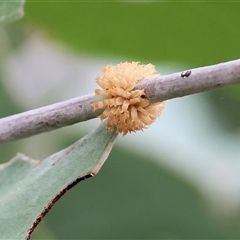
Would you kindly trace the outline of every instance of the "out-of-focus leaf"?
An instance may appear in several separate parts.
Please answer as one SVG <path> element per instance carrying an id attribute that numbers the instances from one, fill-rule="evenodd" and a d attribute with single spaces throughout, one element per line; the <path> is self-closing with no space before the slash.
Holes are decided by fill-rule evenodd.
<path id="1" fill-rule="evenodd" d="M 239 108 L 240 102 L 240 87 L 238 86 L 232 86 L 225 88 L 221 89 L 217 89 L 210 92 L 204 93 L 205 99 L 207 99 L 209 104 L 209 107 L 211 107 L 212 111 L 211 110 L 213 119 L 215 119 L 215 125 L 219 125 L 219 130 L 230 131 L 228 132 L 233 133 L 235 134 L 240 128 L 240 112 Z"/>
<path id="2" fill-rule="evenodd" d="M 1 98 L 0 105 L 0 118 L 6 117 L 11 115 L 19 111 L 18 107 L 17 106 L 14 102 L 10 97 L 7 91 L 6 90 L 5 86 L 3 85 L 2 81 L 1 66 L 0 68 L 0 100 Z"/>
<path id="3" fill-rule="evenodd" d="M 235 86 L 231 86 L 227 88 L 222 89 L 225 93 L 234 99 L 240 101 L 240 85 L 233 85 Z"/>
<path id="4" fill-rule="evenodd" d="M 68 190 L 80 181 L 97 173 L 106 159 L 114 143 L 116 136 L 116 131 L 106 131 L 104 122 L 100 127 L 93 131 L 85 137 L 69 147 L 47 158 L 41 162 L 29 158 L 22 154 L 19 154 L 7 163 L 0 165 L 0 239 L 24 239 L 28 236 L 38 223 L 50 209 L 55 202 Z"/>
<path id="5" fill-rule="evenodd" d="M 23 16 L 24 13 L 23 8 L 25 1 L 26 0 L 13 0 L 15 1 L 8 0 L 4 0 L 6 1 L 0 1 L 0 24 L 5 24 L 9 22 L 11 22 L 18 19 Z"/>
<path id="6" fill-rule="evenodd" d="M 238 25 L 240 18 L 239 10 L 240 4 L 239 2 L 170 2 L 132 2 L 120 1 L 95 2 L 81 1 L 73 2 L 38 2 L 30 0 L 26 6 L 26 15 L 25 19 L 32 24 L 35 23 L 49 30 L 50 34 L 65 41 L 68 45 L 80 50 L 85 53 L 104 56 L 105 55 L 116 55 L 125 60 L 149 61 L 153 63 L 159 61 L 182 62 L 194 67 L 216 63 L 239 58 L 240 54 L 239 44 L 240 38 L 240 33 Z"/>

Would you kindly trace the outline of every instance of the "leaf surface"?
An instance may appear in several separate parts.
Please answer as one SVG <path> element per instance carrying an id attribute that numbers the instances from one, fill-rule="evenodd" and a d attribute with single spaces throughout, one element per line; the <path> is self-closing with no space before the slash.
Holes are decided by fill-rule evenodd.
<path id="1" fill-rule="evenodd" d="M 23 6 L 24 6 L 25 0 L 17 0 L 13 1 L 0 1 L 0 24 L 4 24 L 18 19 L 22 17 L 24 15 Z"/>
<path id="2" fill-rule="evenodd" d="M 0 239 L 29 239 L 32 232 L 37 225 L 58 199 L 68 190 L 80 181 L 95 175 L 99 170 L 106 159 L 113 145 L 117 135 L 115 130 L 109 132 L 105 128 L 105 123 L 102 123 L 98 128 L 69 147 L 49 157 L 42 161 L 33 160 L 23 154 L 19 154 L 13 158 L 10 162 L 0 165 Z"/>
<path id="3" fill-rule="evenodd" d="M 223 2 L 165 1 L 103 1 L 99 2 L 79 1 L 75 1 L 70 4 L 66 1 L 62 1 L 57 4 L 54 2 L 29 0 L 26 6 L 26 15 L 25 20 L 31 23 L 36 23 L 40 26 L 48 29 L 49 33 L 57 38 L 58 42 L 61 38 L 64 42 L 83 53 L 101 57 L 105 56 L 110 57 L 117 56 L 119 61 L 132 61 L 151 62 L 155 64 L 159 62 L 164 62 L 168 63 L 177 62 L 188 64 L 189 67 L 203 66 L 240 58 L 239 57 L 240 52 L 239 47 L 240 32 L 237 24 L 240 20 L 239 7 L 239 2 Z"/>

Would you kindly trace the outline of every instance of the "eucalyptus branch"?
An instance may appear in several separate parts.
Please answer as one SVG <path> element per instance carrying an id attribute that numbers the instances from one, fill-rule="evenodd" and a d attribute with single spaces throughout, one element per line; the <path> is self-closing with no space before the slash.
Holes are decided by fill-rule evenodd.
<path id="1" fill-rule="evenodd" d="M 99 111 L 94 112 L 94 111 L 91 105 L 99 99 L 94 93 L 90 94 L 47 106 L 25 112 L 0 119 L 0 143 L 17 140 L 23 138 L 29 137 L 37 134 L 49 131 L 69 125 L 95 118 L 102 113 Z M 210 66 L 197 68 L 185 71 L 157 77 L 152 79 L 142 81 L 137 84 L 136 89 L 145 89 L 146 98 L 150 100 L 151 103 L 154 103 L 174 98 L 202 92 L 229 85 L 240 84 L 240 59 Z"/>

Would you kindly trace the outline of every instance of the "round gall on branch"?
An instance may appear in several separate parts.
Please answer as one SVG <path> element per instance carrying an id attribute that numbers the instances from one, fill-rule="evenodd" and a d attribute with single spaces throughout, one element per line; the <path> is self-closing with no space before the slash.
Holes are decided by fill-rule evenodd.
<path id="1" fill-rule="evenodd" d="M 117 131 L 124 135 L 131 131 L 141 130 L 155 121 L 155 120 L 161 113 L 164 108 L 164 104 L 163 102 L 152 104 L 149 101 L 145 96 L 144 90 L 134 90 L 135 86 L 138 81 L 150 78 L 156 76 L 156 72 L 155 67 L 151 64 L 144 65 L 137 62 L 130 63 L 126 62 L 118 64 L 115 66 L 108 65 L 102 68 L 103 77 L 97 77 L 96 81 L 103 90 L 96 89 L 94 94 L 102 96 L 104 100 L 94 103 L 93 106 L 94 110 L 106 108 L 100 116 L 101 121 L 108 118 L 107 128 L 108 130 L 115 126 L 117 127 Z"/>

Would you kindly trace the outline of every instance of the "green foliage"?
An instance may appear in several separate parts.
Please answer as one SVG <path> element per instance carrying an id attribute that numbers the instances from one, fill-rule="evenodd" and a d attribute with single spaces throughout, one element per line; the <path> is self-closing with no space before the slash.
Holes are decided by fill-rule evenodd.
<path id="1" fill-rule="evenodd" d="M 239 3 L 219 2 L 198 3 L 192 2 L 185 3 L 169 2 L 103 2 L 77 1 L 73 2 L 61 1 L 37 1 L 28 0 L 26 6 L 26 17 L 19 24 L 7 29 L 14 46 L 18 46 L 22 29 L 29 31 L 31 27 L 35 31 L 41 28 L 58 41 L 64 42 L 67 46 L 77 50 L 81 53 L 90 54 L 94 56 L 115 56 L 122 61 L 131 60 L 156 63 L 161 62 L 187 63 L 189 68 L 222 62 L 239 58 L 240 54 L 239 44 L 240 34 L 237 24 L 240 20 L 239 9 Z M 239 239 L 240 235 L 238 224 L 239 219 L 217 219 L 224 222 L 223 226 L 212 218 L 211 211 L 206 212 L 205 205 L 196 190 L 167 170 L 156 165 L 151 162 L 152 156 L 149 152 L 149 159 L 144 159 L 140 156 L 131 152 L 125 153 L 123 149 L 115 149 L 112 153 L 108 162 L 102 170 L 100 175 L 81 184 L 68 193 L 53 209 L 46 217 L 45 224 L 39 224 L 44 228 L 49 227 L 49 231 L 58 239 L 63 238 L 69 239 L 92 238 L 122 238 L 191 239 L 196 238 L 211 239 Z M 8 237 L 10 233 L 19 230 L 24 231 L 23 236 L 36 217 L 55 195 L 75 178 L 82 160 L 79 156 L 79 161 L 74 160 L 75 167 L 66 180 L 65 168 L 59 168 L 58 180 L 51 180 L 48 174 L 52 171 L 49 166 L 50 158 L 40 163 L 37 169 L 43 168 L 43 176 L 47 176 L 45 180 L 39 174 L 33 175 L 32 165 L 37 162 L 15 158 L 0 171 L 0 191 L 11 190 L 6 195 L 0 194 L 0 232 L 9 231 L 1 238 Z M 235 88 L 221 90 L 215 95 L 210 93 L 210 99 L 215 98 L 212 123 L 220 122 L 224 115 L 229 125 L 234 126 L 231 120 L 232 112 L 238 113 L 240 91 Z M 18 112 L 14 103 L 0 83 L 1 109 L 1 117 Z M 15 142 L 0 146 L 0 154 L 4 159 L 21 148 Z M 25 189 L 30 195 L 21 209 L 15 201 Z M 58 138 L 54 147 L 59 149 L 68 145 L 65 134 L 62 138 Z M 0 13 L 5 5 L 18 4 L 10 1 L 0 2 Z M 223 104 L 226 100 L 226 93 L 234 97 L 234 101 Z M 9 200 L 4 207 L 1 202 L 6 198 L 13 197 L 13 203 Z M 17 191 L 16 186 L 22 186 L 27 180 L 29 184 Z M 159 146 L 159 158 L 169 158 L 161 154 L 161 146 Z M 173 143 L 172 150 L 182 152 Z M 6 174 L 7 167 L 11 171 L 17 171 L 13 174 Z M 1 213 L 11 206 L 10 213 Z M 45 238 L 40 231 L 37 238 Z M 176 116 L 177 121 L 181 121 L 181 116 Z M 41 190 L 35 190 L 39 183 Z M 41 145 L 36 144 L 36 148 L 41 149 Z M 49 196 L 49 190 L 55 191 Z M 22 175 L 21 181 L 15 182 Z M 238 126 L 240 121 L 234 121 Z M 43 199 L 47 193 L 47 200 Z M 77 87 L 83 87 L 80 83 Z M 54 169 L 58 168 L 58 163 Z"/>
<path id="2" fill-rule="evenodd" d="M 44 222 L 52 231 L 56 239 L 239 239 L 240 233 L 238 225 L 233 223 L 229 226 L 225 225 L 213 220 L 207 212 L 200 196 L 197 192 L 195 188 L 172 173 L 156 164 L 138 154 L 134 154 L 129 151 L 125 152 L 120 148 L 114 147 L 109 156 L 108 160 L 97 176 L 75 187 L 59 201 L 46 217 Z"/>
<path id="3" fill-rule="evenodd" d="M 5 24 L 9 22 L 11 22 L 18 19 L 23 16 L 24 12 L 23 11 L 23 6 L 25 2 L 25 0 L 16 0 L 14 1 L 0 1 L 0 24 Z"/>
<path id="4" fill-rule="evenodd" d="M 240 54 L 239 45 L 240 32 L 237 24 L 240 20 L 239 10 L 240 2 L 231 3 L 227 2 L 216 3 L 218 2 L 205 3 L 187 2 L 128 2 L 124 1 L 90 2 L 86 1 L 82 2 L 78 1 L 74 2 L 37 2 L 33 1 L 26 4 L 26 20 L 37 23 L 50 31 L 53 35 L 82 52 L 103 56 L 104 55 L 117 56 L 121 57 L 124 61 L 128 60 L 143 61 L 155 63 L 160 62 L 175 62 L 186 63 L 193 67 L 206 65 L 231 60 L 238 58 Z"/>
<path id="5" fill-rule="evenodd" d="M 116 131 L 107 131 L 105 123 L 102 123 L 99 128 L 93 131 L 85 137 L 69 147 L 51 156 L 40 162 L 29 158 L 24 155 L 20 154 L 13 158 L 10 162 L 0 165 L 0 213 L 0 239 L 12 239 L 14 238 L 21 239 L 25 238 L 29 229 L 46 207 L 56 200 L 79 181 L 83 179 L 91 173 L 97 173 L 106 159 L 113 145 L 116 135 Z"/>

